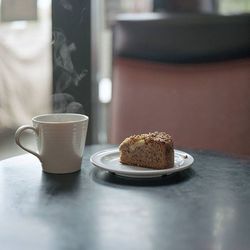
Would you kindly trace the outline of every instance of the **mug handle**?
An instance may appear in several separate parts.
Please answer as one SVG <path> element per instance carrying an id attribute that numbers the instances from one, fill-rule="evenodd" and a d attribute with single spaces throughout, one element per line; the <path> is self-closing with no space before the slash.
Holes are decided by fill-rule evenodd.
<path id="1" fill-rule="evenodd" d="M 34 155 L 42 162 L 41 156 L 37 153 L 30 149 L 29 149 L 22 145 L 20 139 L 22 135 L 25 130 L 33 130 L 36 134 L 37 136 L 38 132 L 37 129 L 31 126 L 27 125 L 24 125 L 20 127 L 16 130 L 15 136 L 15 140 L 16 144 L 26 151 Z"/>

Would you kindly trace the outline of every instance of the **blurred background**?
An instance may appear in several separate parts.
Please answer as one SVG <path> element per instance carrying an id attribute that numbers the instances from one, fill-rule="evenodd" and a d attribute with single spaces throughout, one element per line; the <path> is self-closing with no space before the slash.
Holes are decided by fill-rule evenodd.
<path id="1" fill-rule="evenodd" d="M 250 155 L 248 137 L 250 130 L 249 118 L 250 110 L 249 98 L 250 74 L 249 62 L 250 54 L 250 0 L 191 0 L 187 1 L 175 0 L 81 0 L 0 0 L 1 7 L 0 40 L 0 160 L 23 152 L 14 144 L 14 133 L 17 127 L 24 124 L 31 124 L 31 118 L 36 115 L 51 112 L 76 112 L 91 116 L 87 144 L 119 143 L 125 136 L 135 133 L 159 130 L 169 131 L 174 136 L 178 147 L 207 149 L 246 156 Z M 35 142 L 30 134 L 23 138 L 32 148 Z M 221 135 L 221 139 L 216 139 L 214 143 L 206 142 L 213 136 Z M 240 118 L 231 118 L 234 111 Z M 238 138 L 240 142 L 230 144 Z M 187 101 L 181 94 L 188 96 Z M 188 137 L 187 132 L 195 139 Z M 150 93 L 154 93 L 150 101 Z M 213 124 L 208 122 L 214 118 Z M 212 86 L 217 81 L 217 87 Z M 240 108 L 234 110 L 235 105 Z M 197 132 L 197 138 L 193 135 Z"/>

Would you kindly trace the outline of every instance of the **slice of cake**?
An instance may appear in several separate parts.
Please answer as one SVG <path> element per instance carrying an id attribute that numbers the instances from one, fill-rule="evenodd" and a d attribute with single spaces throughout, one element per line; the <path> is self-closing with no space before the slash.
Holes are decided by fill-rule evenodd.
<path id="1" fill-rule="evenodd" d="M 119 147 L 120 153 L 120 162 L 124 164 L 156 169 L 163 169 L 170 168 L 174 166 L 174 151 L 173 142 L 171 136 L 163 132 L 156 132 L 152 133 L 138 135 L 134 135 L 127 138 L 121 143 Z"/>

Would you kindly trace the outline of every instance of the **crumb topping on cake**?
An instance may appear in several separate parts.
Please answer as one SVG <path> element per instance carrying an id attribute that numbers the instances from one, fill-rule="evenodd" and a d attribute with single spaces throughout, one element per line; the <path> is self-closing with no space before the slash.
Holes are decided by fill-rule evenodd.
<path id="1" fill-rule="evenodd" d="M 126 145 L 133 145 L 133 147 L 139 146 L 145 143 L 146 144 L 152 142 L 167 144 L 171 147 L 173 147 L 173 143 L 172 139 L 170 135 L 164 132 L 157 132 L 156 130 L 156 132 L 145 134 L 137 135 L 133 135 L 127 138 L 121 143 L 120 148 L 121 148 Z"/>

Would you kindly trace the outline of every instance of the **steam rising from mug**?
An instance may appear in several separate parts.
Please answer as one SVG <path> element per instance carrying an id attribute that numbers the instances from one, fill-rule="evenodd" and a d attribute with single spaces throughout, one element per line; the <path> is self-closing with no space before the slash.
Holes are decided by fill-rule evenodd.
<path id="1" fill-rule="evenodd" d="M 60 2 L 63 8 L 69 11 L 72 11 L 73 8 L 71 3 L 67 0 L 60 0 Z"/>
<path id="2" fill-rule="evenodd" d="M 78 102 L 75 101 L 73 96 L 69 94 L 62 93 L 58 93 L 53 95 L 53 99 L 54 111 L 57 113 L 76 113 L 83 114 L 84 112 L 83 106 Z"/>
<path id="3" fill-rule="evenodd" d="M 68 93 L 65 93 L 69 87 L 75 86 L 78 87 L 79 83 L 87 73 L 86 69 L 82 70 L 79 74 L 75 69 L 71 57 L 72 52 L 76 51 L 77 49 L 74 43 L 67 45 L 67 40 L 62 30 L 54 30 L 53 33 L 53 44 L 54 48 L 53 52 L 54 68 L 54 72 L 57 77 L 54 81 L 55 89 L 55 93 L 52 98 L 53 102 L 53 109 L 55 113 L 79 113 L 83 114 L 84 112 L 83 106 L 78 102 L 76 102 L 73 96 Z M 71 5 L 66 1 L 60 1 L 69 9 Z"/>

